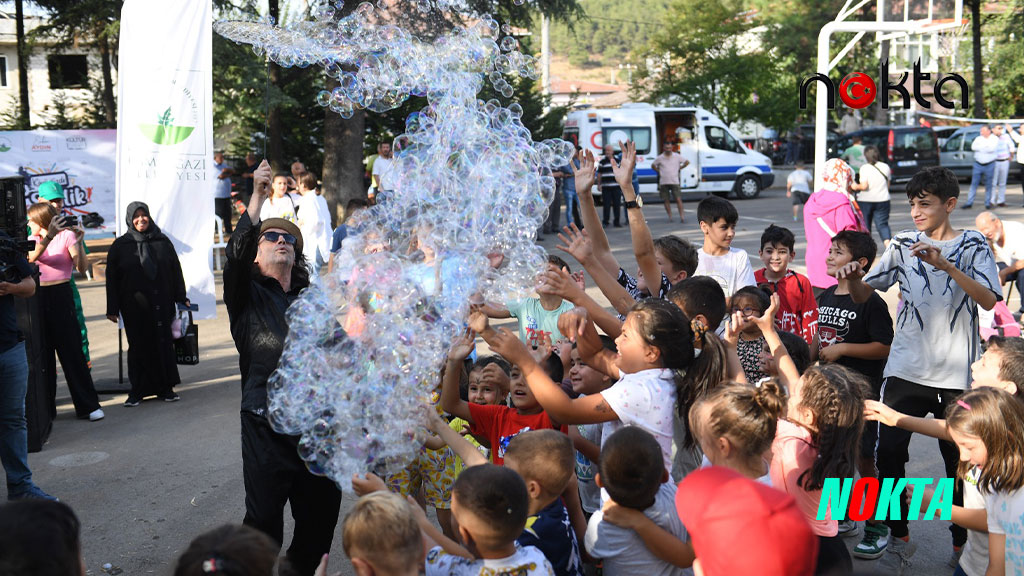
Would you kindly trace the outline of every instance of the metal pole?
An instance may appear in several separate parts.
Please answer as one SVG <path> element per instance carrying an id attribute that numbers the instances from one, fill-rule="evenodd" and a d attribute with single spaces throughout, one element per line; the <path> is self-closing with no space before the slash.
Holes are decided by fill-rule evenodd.
<path id="1" fill-rule="evenodd" d="M 541 36 L 542 48 L 542 93 L 546 95 L 550 93 L 550 53 L 549 30 L 549 18 L 542 12 L 542 27 Z"/>

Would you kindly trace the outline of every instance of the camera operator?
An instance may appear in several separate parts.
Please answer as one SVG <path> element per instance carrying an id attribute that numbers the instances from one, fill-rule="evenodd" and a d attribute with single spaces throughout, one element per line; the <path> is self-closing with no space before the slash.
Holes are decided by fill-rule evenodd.
<path id="1" fill-rule="evenodd" d="M 74 300 L 70 283 L 73 267 L 84 256 L 78 248 L 78 241 L 84 233 L 81 229 L 73 226 L 68 218 L 60 215 L 56 208 L 45 201 L 31 205 L 28 211 L 29 226 L 37 246 L 28 256 L 29 262 L 37 262 L 40 270 L 39 297 L 43 331 L 43 367 L 47 382 L 47 399 L 52 417 L 56 417 L 56 371 L 55 352 L 59 358 L 78 418 L 96 421 L 104 417 L 82 347 L 82 335 L 75 315 Z"/>
<path id="2" fill-rule="evenodd" d="M 32 276 L 33 270 L 23 255 L 13 249 L 14 241 L 4 232 L 0 230 L 0 266 L 6 272 L 0 280 L 0 459 L 6 474 L 8 499 L 37 498 L 57 500 L 34 485 L 28 464 L 27 425 L 25 415 L 25 403 L 29 373 L 25 346 L 18 329 L 14 298 L 29 298 L 36 292 L 36 285 Z"/>

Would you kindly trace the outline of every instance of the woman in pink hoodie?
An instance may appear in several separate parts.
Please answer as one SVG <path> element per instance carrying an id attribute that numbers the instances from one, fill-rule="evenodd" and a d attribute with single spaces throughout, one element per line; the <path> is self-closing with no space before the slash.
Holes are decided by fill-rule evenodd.
<path id="1" fill-rule="evenodd" d="M 838 281 L 826 273 L 826 261 L 831 244 L 831 238 L 840 231 L 849 229 L 864 231 L 863 218 L 853 198 L 850 186 L 853 181 L 853 171 L 846 162 L 840 159 L 833 159 L 826 162 L 823 169 L 823 187 L 811 195 L 804 208 L 804 220 L 805 236 L 807 241 L 806 258 L 807 277 L 815 288 L 823 289 L 836 285 Z"/>

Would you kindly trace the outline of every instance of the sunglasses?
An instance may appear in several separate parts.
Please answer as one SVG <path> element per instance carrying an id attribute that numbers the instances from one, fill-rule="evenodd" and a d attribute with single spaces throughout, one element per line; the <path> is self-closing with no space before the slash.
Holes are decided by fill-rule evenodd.
<path id="1" fill-rule="evenodd" d="M 276 243 L 279 239 L 283 239 L 288 245 L 295 245 L 296 241 L 296 237 L 290 234 L 272 231 L 267 231 L 261 236 L 271 243 Z"/>

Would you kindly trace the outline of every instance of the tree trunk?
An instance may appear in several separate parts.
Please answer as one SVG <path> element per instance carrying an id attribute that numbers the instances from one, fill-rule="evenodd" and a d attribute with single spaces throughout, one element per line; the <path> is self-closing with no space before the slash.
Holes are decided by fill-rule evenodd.
<path id="1" fill-rule="evenodd" d="M 967 0 L 971 10 L 972 45 L 973 89 L 974 107 L 973 114 L 974 118 L 983 118 L 986 114 L 984 100 L 984 83 L 983 74 L 982 51 L 981 8 L 981 0 Z"/>
<path id="2" fill-rule="evenodd" d="M 363 144 L 365 129 L 365 113 L 359 109 L 349 120 L 325 108 L 323 173 L 322 184 L 323 194 L 328 203 L 333 218 L 340 224 L 345 216 L 344 209 L 349 200 L 356 198 L 366 199 L 366 190 L 364 186 Z M 338 85 L 333 79 L 326 89 L 331 90 Z"/>
<path id="3" fill-rule="evenodd" d="M 100 51 L 103 82 L 102 91 L 102 100 L 104 109 L 105 123 L 105 128 L 116 128 L 117 108 L 113 88 L 111 61 L 110 45 L 105 34 L 100 33 L 98 39 L 98 46 Z"/>
<path id="4" fill-rule="evenodd" d="M 16 36 L 19 84 L 19 129 L 29 129 L 31 125 L 29 98 L 28 72 L 28 53 L 25 38 L 23 0 L 15 0 L 16 14 Z"/>
<path id="5" fill-rule="evenodd" d="M 266 114 L 267 134 L 264 135 L 266 156 L 275 172 L 286 171 L 283 142 L 283 132 L 280 111 L 276 102 L 269 95 L 264 96 L 270 100 Z M 278 88 L 280 82 L 281 72 L 281 67 L 272 61 L 269 65 L 269 85 L 267 89 Z M 280 11 L 279 0 L 268 0 L 268 12 L 274 23 L 280 26 Z"/>

